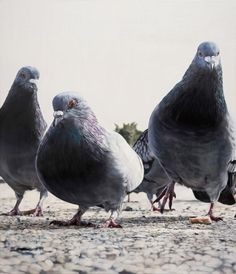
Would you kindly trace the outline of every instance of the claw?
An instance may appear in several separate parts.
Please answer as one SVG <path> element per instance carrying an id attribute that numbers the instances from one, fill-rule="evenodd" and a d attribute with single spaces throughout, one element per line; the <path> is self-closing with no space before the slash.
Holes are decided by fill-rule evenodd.
<path id="1" fill-rule="evenodd" d="M 121 225 L 116 223 L 114 219 L 108 219 L 105 223 L 100 226 L 102 228 L 122 228 L 122 226 Z"/>

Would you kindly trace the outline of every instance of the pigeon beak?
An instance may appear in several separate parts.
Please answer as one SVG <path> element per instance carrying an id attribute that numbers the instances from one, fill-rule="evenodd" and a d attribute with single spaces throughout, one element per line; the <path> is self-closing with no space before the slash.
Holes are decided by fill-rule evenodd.
<path id="1" fill-rule="evenodd" d="M 217 67 L 220 61 L 219 56 L 207 56 L 203 59 L 210 65 L 211 70 L 212 70 L 216 67 Z"/>
<path id="2" fill-rule="evenodd" d="M 53 123 L 53 127 L 55 127 L 63 118 L 64 112 L 59 110 L 60 111 L 55 111 L 53 114 L 54 118 Z"/>
<path id="3" fill-rule="evenodd" d="M 30 79 L 29 82 L 34 84 L 37 85 L 39 81 L 38 79 Z"/>

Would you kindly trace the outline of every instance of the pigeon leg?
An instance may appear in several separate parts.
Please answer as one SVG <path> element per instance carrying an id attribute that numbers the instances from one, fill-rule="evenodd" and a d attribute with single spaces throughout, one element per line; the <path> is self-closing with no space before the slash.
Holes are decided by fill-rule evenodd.
<path id="1" fill-rule="evenodd" d="M 174 190 L 175 182 L 171 182 L 173 183 L 168 184 L 161 206 L 160 211 L 162 214 L 164 211 L 164 209 L 167 201 L 169 198 L 169 206 L 170 210 L 172 209 L 172 205 L 173 197 L 176 196 L 174 192 Z"/>
<path id="2" fill-rule="evenodd" d="M 94 227 L 96 226 L 91 223 L 88 223 L 81 221 L 81 218 L 84 213 L 85 213 L 88 208 L 84 208 L 80 207 L 78 210 L 78 211 L 73 217 L 73 218 L 67 221 L 61 221 L 55 220 L 51 222 L 50 221 L 50 225 L 67 226 L 79 226 L 90 227 Z"/>
<path id="3" fill-rule="evenodd" d="M 20 195 L 16 193 L 16 196 L 17 200 L 15 205 L 11 211 L 10 212 L 1 214 L 1 215 L 8 216 L 13 216 L 22 215 L 21 211 L 19 210 L 19 206 L 23 198 L 23 195 Z"/>
<path id="4" fill-rule="evenodd" d="M 168 187 L 169 186 L 165 187 L 164 188 L 158 196 L 157 194 L 157 197 L 153 203 L 152 201 L 153 204 L 157 202 L 161 202 L 160 201 L 166 193 L 166 192 L 168 188 Z"/>
<path id="5" fill-rule="evenodd" d="M 217 217 L 213 215 L 213 209 L 215 204 L 213 203 L 211 203 L 210 206 L 209 210 L 207 214 L 210 218 L 212 221 L 217 221 L 215 222 L 220 221 L 224 219 L 221 217 Z"/>
<path id="6" fill-rule="evenodd" d="M 163 188 L 160 194 L 157 194 L 157 198 L 156 199 L 152 204 L 156 203 L 157 201 L 159 204 L 159 208 L 155 210 L 161 211 L 159 212 L 163 213 L 165 209 L 164 208 L 167 201 L 169 198 L 169 210 L 173 210 L 172 207 L 173 198 L 176 198 L 176 193 L 174 191 L 175 182 L 173 182 L 167 185 L 167 186 Z M 162 199 L 163 197 L 163 200 L 161 204 L 160 201 Z"/>
<path id="7" fill-rule="evenodd" d="M 48 195 L 47 190 L 44 190 L 40 192 L 40 198 L 35 210 L 34 215 L 34 216 L 38 217 L 39 216 L 43 216 L 43 205 L 44 201 Z"/>
<path id="8" fill-rule="evenodd" d="M 158 207 L 155 206 L 152 201 L 153 197 L 153 194 L 149 193 L 147 193 L 147 196 L 149 201 L 151 205 L 151 211 L 158 211 L 159 213 L 160 209 L 160 204 L 161 206 L 160 200 L 158 203 Z"/>
<path id="9" fill-rule="evenodd" d="M 112 210 L 111 215 L 108 220 L 104 221 L 106 222 L 99 227 L 106 228 L 122 228 L 122 226 L 115 221 L 118 216 L 118 214 L 117 210 Z"/>
<path id="10" fill-rule="evenodd" d="M 42 206 L 45 199 L 48 196 L 47 191 L 48 190 L 44 190 L 40 191 L 40 196 L 39 201 L 35 209 L 27 210 L 28 211 L 23 211 L 22 210 L 21 215 L 27 216 L 28 215 L 33 215 L 35 217 L 42 217 L 43 215 L 43 213 Z"/>
<path id="11" fill-rule="evenodd" d="M 171 193 L 170 191 L 169 200 L 169 209 L 170 211 L 173 210 L 175 209 L 172 209 L 173 198 L 176 198 L 176 193 L 174 192 L 174 187 L 173 185 L 173 190 Z"/>

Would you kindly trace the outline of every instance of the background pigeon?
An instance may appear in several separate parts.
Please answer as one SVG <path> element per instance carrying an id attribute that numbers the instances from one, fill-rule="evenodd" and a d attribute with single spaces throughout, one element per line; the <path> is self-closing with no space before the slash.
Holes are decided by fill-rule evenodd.
<path id="1" fill-rule="evenodd" d="M 38 174 L 42 182 L 50 192 L 62 200 L 79 205 L 79 209 L 75 216 L 68 222 L 56 221 L 52 222 L 53 224 L 64 225 L 84 225 L 81 221 L 81 217 L 88 208 L 92 206 L 103 206 L 107 211 L 111 209 L 111 215 L 104 225 L 106 227 L 121 227 L 115 221 L 125 196 L 139 185 L 143 178 L 143 166 L 140 158 L 127 143 L 122 136 L 115 132 L 109 132 L 100 126 L 94 114 L 85 101 L 75 93 L 71 93 L 66 92 L 58 95 L 53 99 L 54 116 L 55 118 L 51 126 L 47 132 L 39 148 L 36 162 Z"/>
<path id="2" fill-rule="evenodd" d="M 142 192 L 146 193 L 151 205 L 153 211 L 159 211 L 163 213 L 164 207 L 163 208 L 164 203 L 160 204 L 158 209 L 153 204 L 153 196 L 156 195 L 155 202 L 159 202 L 162 198 L 167 201 L 169 198 L 169 207 L 171 211 L 172 205 L 173 197 L 177 197 L 173 191 L 170 193 L 166 191 L 168 186 L 172 183 L 172 180 L 169 178 L 157 159 L 154 156 L 150 149 L 148 138 L 148 130 L 146 129 L 139 137 L 133 146 L 134 151 L 135 150 L 142 160 L 144 168 L 144 177 L 142 183 L 133 191 L 137 193 Z M 173 186 L 174 188 L 174 183 Z"/>
<path id="3" fill-rule="evenodd" d="M 212 208 L 213 203 L 218 200 L 221 192 L 226 186 L 228 178 L 227 165 L 233 158 L 233 146 L 235 141 L 233 137 L 232 127 L 223 93 L 222 72 L 219 49 L 216 44 L 209 42 L 204 42 L 198 46 L 197 52 L 190 66 L 181 80 L 164 98 L 154 110 L 149 121 L 149 137 L 151 149 L 173 181 L 181 183 L 195 191 L 206 192 L 212 205 L 208 213 L 212 220 L 220 220 L 213 215 Z"/>
<path id="4" fill-rule="evenodd" d="M 0 174 L 8 185 L 15 191 L 17 201 L 14 207 L 7 215 L 34 214 L 36 217 L 42 215 L 42 203 L 47 194 L 45 187 L 39 182 L 36 172 L 35 165 L 35 159 L 38 146 L 46 128 L 46 124 L 43 118 L 37 99 L 37 88 L 36 81 L 39 77 L 39 72 L 34 67 L 24 67 L 19 70 L 6 99 L 0 111 Z M 19 207 L 24 195 L 25 191 L 35 189 L 35 188 L 40 191 L 40 199 L 38 204 L 35 209 L 23 212 L 20 212 Z"/>

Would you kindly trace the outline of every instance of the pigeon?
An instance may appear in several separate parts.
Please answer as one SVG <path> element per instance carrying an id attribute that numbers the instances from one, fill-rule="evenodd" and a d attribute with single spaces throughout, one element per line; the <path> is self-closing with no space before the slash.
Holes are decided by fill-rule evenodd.
<path id="1" fill-rule="evenodd" d="M 115 132 L 109 132 L 99 124 L 98 120 L 86 101 L 75 92 L 63 92 L 54 97 L 53 101 L 54 115 L 54 120 L 44 137 L 39 147 L 36 159 L 36 166 L 38 175 L 41 181 L 49 191 L 57 197 L 67 202 L 78 205 L 79 209 L 72 219 L 68 221 L 52 221 L 50 224 L 66 226 L 70 225 L 87 226 L 94 225 L 90 223 L 86 223 L 81 220 L 82 215 L 92 206 L 99 206 L 103 208 L 107 211 L 111 210 L 111 215 L 101 227 L 121 227 L 116 220 L 120 212 L 122 203 L 127 193 L 130 192 L 140 184 L 143 178 L 143 166 L 141 160 L 121 135 Z"/>
<path id="2" fill-rule="evenodd" d="M 213 206 L 226 186 L 228 179 L 228 164 L 233 158 L 235 143 L 233 125 L 232 121 L 227 109 L 223 91 L 223 82 L 222 69 L 220 59 L 220 52 L 218 46 L 212 42 L 203 42 L 198 47 L 195 57 L 180 82 L 176 84 L 172 90 L 166 95 L 156 107 L 150 117 L 148 131 L 148 135 L 150 142 L 150 147 L 155 156 L 172 180 L 188 187 L 195 191 L 207 193 L 211 205 L 208 215 L 212 220 L 217 221 L 222 219 L 213 215 Z"/>
<path id="3" fill-rule="evenodd" d="M 161 166 L 158 160 L 154 156 L 150 148 L 148 140 L 148 129 L 146 129 L 139 137 L 133 146 L 133 148 L 142 160 L 144 168 L 144 177 L 142 182 L 133 192 L 139 193 L 140 192 L 145 192 L 149 201 L 151 205 L 151 210 L 155 211 L 159 211 L 163 214 L 164 209 L 162 206 L 163 203 L 160 203 L 160 199 L 169 199 L 169 209 L 172 210 L 172 202 L 174 197 L 177 198 L 174 191 L 169 194 L 166 190 L 170 183 L 174 189 L 174 184 L 172 184 L 172 180 L 168 176 L 165 171 Z M 159 205 L 158 209 L 153 203 L 153 196 L 156 195 L 157 197 L 154 202 L 159 202 Z"/>
<path id="4" fill-rule="evenodd" d="M 42 216 L 43 213 L 42 208 L 43 202 L 47 195 L 47 190 L 40 182 L 37 176 L 35 165 L 35 159 L 38 147 L 46 128 L 46 123 L 42 115 L 37 98 L 37 85 L 36 83 L 39 78 L 39 73 L 37 69 L 33 67 L 28 66 L 22 68 L 19 70 L 13 83 L 7 97 L 0 110 L 0 175 L 9 186 L 14 190 L 17 200 L 13 209 L 8 213 L 3 214 L 12 216 L 17 215 L 27 215 L 32 214 L 35 216 Z M 19 211 L 19 206 L 26 190 L 32 190 L 37 189 L 40 193 L 40 199 L 35 209 L 24 211 Z"/>

